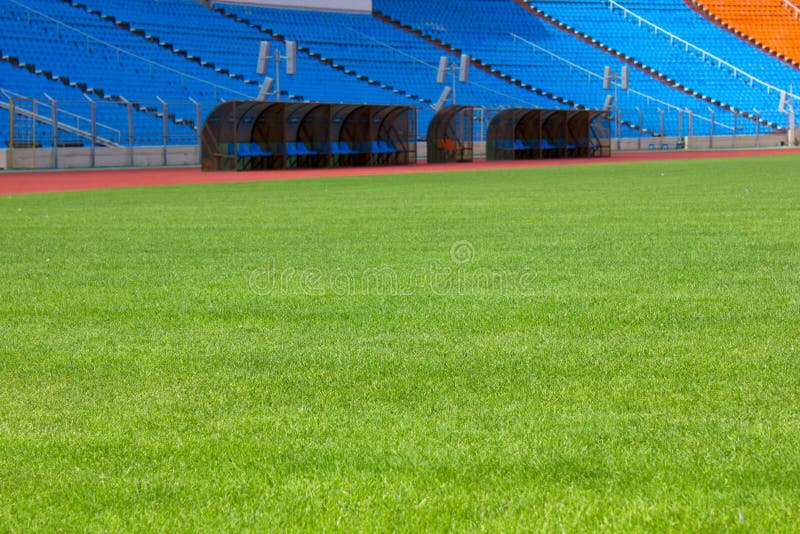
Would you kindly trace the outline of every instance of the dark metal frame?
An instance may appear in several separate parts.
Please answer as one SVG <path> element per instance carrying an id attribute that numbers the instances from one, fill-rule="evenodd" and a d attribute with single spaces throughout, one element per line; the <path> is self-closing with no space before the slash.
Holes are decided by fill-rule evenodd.
<path id="1" fill-rule="evenodd" d="M 203 170 L 256 170 L 337 166 L 404 165 L 416 162 L 416 116 L 410 106 L 303 103 L 282 103 L 251 101 L 232 101 L 218 105 L 208 116 L 201 134 L 201 154 Z"/>
<path id="2" fill-rule="evenodd" d="M 491 119 L 487 133 L 487 160 L 505 160 L 576 157 L 599 157 L 610 156 L 610 127 L 608 112 L 589 110 L 547 110 L 523 108 L 511 108 L 499 112 Z"/>
<path id="3" fill-rule="evenodd" d="M 474 108 L 470 106 L 448 106 L 438 111 L 431 121 L 427 133 L 427 162 L 432 163 L 459 162 L 469 162 L 473 160 L 474 147 L 473 142 L 473 122 Z"/>

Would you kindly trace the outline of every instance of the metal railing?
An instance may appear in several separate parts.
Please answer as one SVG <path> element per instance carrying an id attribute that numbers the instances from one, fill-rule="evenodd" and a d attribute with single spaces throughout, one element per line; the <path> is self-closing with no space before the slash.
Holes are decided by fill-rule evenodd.
<path id="1" fill-rule="evenodd" d="M 74 134 L 87 140 L 92 140 L 93 131 L 98 142 L 110 146 L 120 146 L 122 142 L 122 132 L 118 129 L 98 121 L 92 121 L 91 116 L 83 116 L 63 109 L 59 109 L 56 101 L 48 96 L 48 102 L 28 97 L 7 89 L 0 88 L 0 93 L 6 98 L 5 102 L 0 99 L 0 108 L 29 117 L 43 124 L 54 127 L 55 132 L 59 130 Z M 31 102 L 31 109 L 13 105 L 16 102 Z M 59 120 L 58 117 L 66 118 L 68 120 Z"/>
<path id="2" fill-rule="evenodd" d="M 0 93 L 12 98 L 7 102 L 0 101 L 0 163 L 5 155 L 11 168 L 56 168 L 117 166 L 198 165 L 203 118 L 218 104 L 214 102 L 201 103 L 196 101 L 147 103 L 92 101 L 53 101 L 48 103 L 7 91 Z M 621 103 L 609 109 L 612 143 L 615 150 L 737 147 L 758 146 L 760 142 L 778 144 L 793 144 L 793 133 L 787 137 L 787 131 L 765 128 L 754 118 L 709 107 L 709 117 L 659 101 L 658 108 L 644 106 L 641 102 L 627 100 L 620 92 Z M 475 106 L 471 130 L 474 143 L 486 141 L 488 129 L 494 118 L 508 107 L 485 107 Z M 427 122 L 433 118 L 433 111 L 424 105 L 416 110 L 417 142 L 424 142 Z M 575 64 L 574 68 L 594 79 L 602 77 Z M 180 116 L 195 116 L 191 123 L 175 119 Z M 114 127 L 106 125 L 110 120 Z"/>
<path id="3" fill-rule="evenodd" d="M 157 102 L 110 102 L 102 100 L 44 100 L 25 96 L 6 89 L 0 89 L 0 95 L 9 100 L 0 99 L 0 125 L 8 124 L 8 129 L 0 128 L 0 143 L 9 146 L 21 140 L 43 147 L 53 147 L 65 144 L 93 147 L 156 146 L 175 144 L 196 144 L 204 115 L 216 106 L 217 102 L 202 103 L 192 100 L 181 102 L 168 102 L 160 98 Z M 35 134 L 29 130 L 39 127 Z"/>
<path id="4" fill-rule="evenodd" d="M 582 72 L 587 75 L 589 80 L 593 79 L 601 81 L 605 78 L 603 74 L 596 73 L 557 54 L 518 35 L 511 33 L 515 40 L 521 41 L 533 48 L 566 65 L 571 69 Z M 647 104 L 653 103 L 678 113 L 682 113 L 686 110 L 680 107 L 634 89 L 626 89 L 627 92 L 643 98 Z M 711 117 L 695 114 L 694 117 L 699 120 L 711 123 L 713 119 Z M 714 124 L 718 127 L 732 131 L 734 127 L 715 121 Z M 611 81 L 612 85 L 619 86 L 618 81 Z"/>
<path id="5" fill-rule="evenodd" d="M 430 69 L 431 73 L 431 79 L 434 80 L 438 66 L 430 63 L 398 48 L 349 26 L 342 27 L 356 34 L 360 37 L 392 51 L 412 61 Z M 511 95 L 484 85 L 469 80 L 467 84 L 480 90 L 492 94 L 508 101 L 513 101 L 523 105 L 531 105 L 531 102 L 520 97 Z"/>
<path id="6" fill-rule="evenodd" d="M 789 0 L 783 0 L 783 5 L 785 8 L 793 10 L 795 18 L 800 18 L 800 7 L 799 7 Z"/>
<path id="7" fill-rule="evenodd" d="M 217 106 L 217 102 L 200 103 L 196 101 L 172 102 L 112 102 L 101 100 L 44 100 L 20 96 L 8 90 L 0 94 L 10 98 L 7 102 L 0 97 L 0 156 L 0 169 L 5 161 L 10 169 L 45 168 L 76 168 L 118 166 L 196 165 L 199 161 L 199 141 L 204 115 Z M 179 117 L 192 117 L 188 121 Z"/>
<path id="8" fill-rule="evenodd" d="M 618 3 L 614 0 L 605 0 L 608 4 L 610 11 L 620 11 L 627 20 L 628 16 L 640 26 L 644 26 L 651 28 L 656 35 L 661 34 L 668 38 L 671 44 L 679 43 L 687 52 L 691 51 L 699 55 L 703 61 L 708 60 L 717 64 L 719 68 L 723 67 L 730 70 L 734 77 L 740 77 L 751 85 L 759 85 L 765 88 L 768 94 L 774 91 L 779 94 L 784 90 L 762 80 L 725 60 L 690 42 L 666 30 Z M 799 97 L 787 91 L 787 94 L 795 98 Z"/>

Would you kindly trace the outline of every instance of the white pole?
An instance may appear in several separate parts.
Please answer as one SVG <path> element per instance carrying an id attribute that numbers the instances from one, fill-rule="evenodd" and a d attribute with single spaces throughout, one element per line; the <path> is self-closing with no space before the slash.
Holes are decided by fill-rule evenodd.
<path id="1" fill-rule="evenodd" d="M 280 102 L 281 98 L 280 83 L 280 63 L 281 55 L 280 51 L 276 46 L 275 53 L 275 61 L 276 75 L 275 79 L 276 89 L 276 102 Z"/>

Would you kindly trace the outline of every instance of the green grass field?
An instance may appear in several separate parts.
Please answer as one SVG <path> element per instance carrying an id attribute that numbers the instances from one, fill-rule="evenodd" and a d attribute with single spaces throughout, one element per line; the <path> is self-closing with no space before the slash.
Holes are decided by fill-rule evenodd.
<path id="1" fill-rule="evenodd" d="M 0 531 L 477 531 L 797 531 L 800 520 L 800 157 L 779 157 L 583 166 L 540 169 L 110 190 L 0 197 Z"/>

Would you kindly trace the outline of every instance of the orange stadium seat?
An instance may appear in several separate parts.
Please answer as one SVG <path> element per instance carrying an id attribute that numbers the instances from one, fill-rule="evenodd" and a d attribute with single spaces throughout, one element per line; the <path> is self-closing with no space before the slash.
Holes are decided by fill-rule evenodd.
<path id="1" fill-rule="evenodd" d="M 784 57 L 795 63 L 800 63 L 800 1 L 796 0 L 695 0 L 695 3 L 720 22 L 739 32 L 780 57 Z"/>

